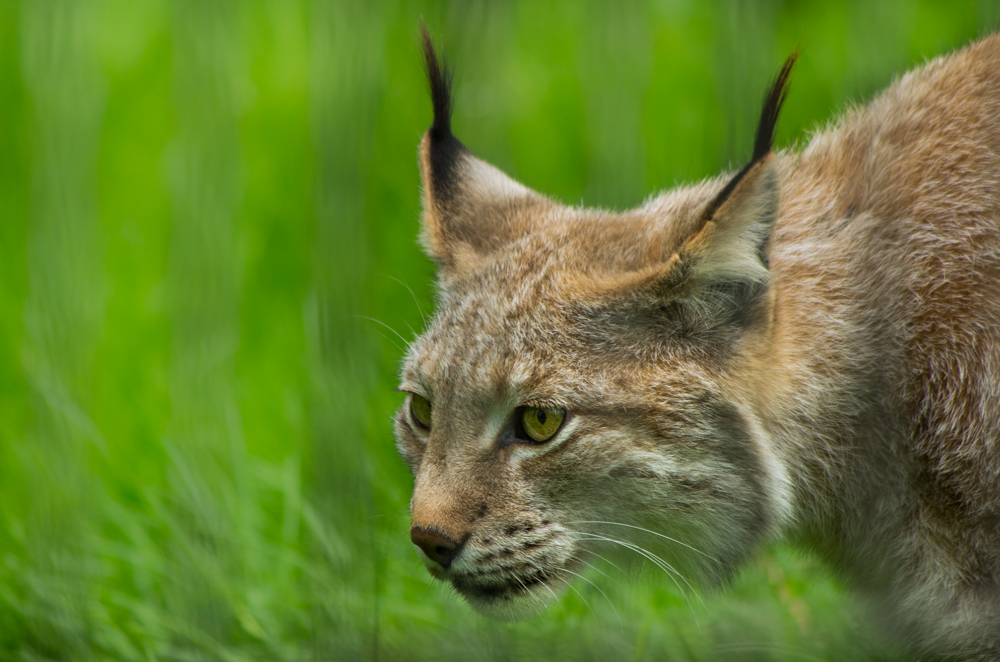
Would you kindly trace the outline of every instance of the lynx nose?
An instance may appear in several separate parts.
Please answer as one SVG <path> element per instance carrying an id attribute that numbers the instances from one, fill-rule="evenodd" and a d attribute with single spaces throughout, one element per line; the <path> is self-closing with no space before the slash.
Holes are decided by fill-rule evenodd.
<path id="1" fill-rule="evenodd" d="M 423 550 L 427 556 L 447 569 L 460 549 L 461 545 L 439 531 L 415 526 L 410 531 L 412 542 Z"/>

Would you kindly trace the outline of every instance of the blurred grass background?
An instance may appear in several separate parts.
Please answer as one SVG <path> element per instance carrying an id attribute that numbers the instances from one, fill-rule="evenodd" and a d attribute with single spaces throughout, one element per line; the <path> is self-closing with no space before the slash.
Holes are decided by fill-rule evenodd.
<path id="1" fill-rule="evenodd" d="M 661 188 L 706 176 L 746 159 L 763 85 L 798 43 L 803 50 L 778 132 L 781 145 L 807 140 L 809 130 L 886 85 L 895 75 L 995 28 L 1000 14 L 994 1 L 841 1 L 457 2 L 282 0 L 0 0 L 0 660 L 682 660 L 887 659 L 836 582 L 811 558 L 778 546 L 745 570 L 725 594 L 685 597 L 663 575 L 627 579 L 611 566 L 597 568 L 555 607 L 523 624 L 483 621 L 423 570 L 407 538 L 410 477 L 394 453 L 389 416 L 401 399 L 392 389 L 402 349 L 432 307 L 432 267 L 415 246 L 419 184 L 415 146 L 431 119 L 416 41 L 421 16 L 457 68 L 455 131 L 472 150 L 527 184 L 569 202 L 625 208 Z"/>

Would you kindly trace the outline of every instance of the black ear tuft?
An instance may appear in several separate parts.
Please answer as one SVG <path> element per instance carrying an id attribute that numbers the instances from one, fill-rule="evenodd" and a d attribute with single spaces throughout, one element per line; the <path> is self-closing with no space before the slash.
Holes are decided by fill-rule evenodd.
<path id="1" fill-rule="evenodd" d="M 467 150 L 451 131 L 452 98 L 451 94 L 453 75 L 443 57 L 439 61 L 433 42 L 425 24 L 420 24 L 425 67 L 429 83 L 434 114 L 433 122 L 422 142 L 422 160 L 426 185 L 430 190 L 435 205 L 442 208 L 449 205 L 457 192 L 459 175 L 457 171 L 459 162 Z"/>
<path id="2" fill-rule="evenodd" d="M 796 48 L 788 58 L 775 78 L 765 98 L 756 134 L 751 163 L 757 162 L 771 151 L 774 133 L 779 114 L 788 92 L 788 80 L 792 69 L 798 57 L 798 48 Z"/>
<path id="3" fill-rule="evenodd" d="M 451 136 L 451 112 L 452 108 L 451 91 L 453 74 L 443 56 L 439 62 L 432 39 L 425 25 L 421 23 L 422 41 L 425 66 L 430 86 L 434 115 L 433 123 L 430 130 L 432 139 L 436 141 L 443 141 Z"/>
<path id="4" fill-rule="evenodd" d="M 780 111 L 788 92 L 787 84 L 792 69 L 798 57 L 798 48 L 796 48 L 783 65 L 766 94 L 755 138 L 754 148 L 751 159 L 726 185 L 714 199 L 707 205 L 702 214 L 701 221 L 706 222 L 711 219 L 754 165 L 767 156 L 772 150 L 774 132 Z"/>

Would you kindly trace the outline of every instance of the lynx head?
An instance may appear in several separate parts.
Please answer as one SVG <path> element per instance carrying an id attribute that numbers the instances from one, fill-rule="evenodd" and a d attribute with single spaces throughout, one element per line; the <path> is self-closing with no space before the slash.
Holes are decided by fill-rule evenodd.
<path id="1" fill-rule="evenodd" d="M 402 370 L 400 390 L 408 394 L 395 420 L 398 449 L 415 476 L 411 536 L 432 576 L 449 581 L 478 611 L 505 619 L 526 615 L 551 601 L 593 555 L 615 550 L 645 558 L 691 581 L 718 582 L 787 516 L 787 480 L 748 404 L 744 375 L 768 337 L 772 310 L 766 254 L 778 207 L 779 175 L 770 144 L 794 55 L 785 64 L 766 97 L 752 159 L 738 174 L 665 194 L 630 212 L 616 213 L 564 206 L 528 189 L 474 156 L 451 133 L 450 77 L 424 31 L 424 49 L 435 117 L 420 146 L 424 207 L 421 241 L 439 269 L 437 309 L 427 331 L 412 344 Z"/>

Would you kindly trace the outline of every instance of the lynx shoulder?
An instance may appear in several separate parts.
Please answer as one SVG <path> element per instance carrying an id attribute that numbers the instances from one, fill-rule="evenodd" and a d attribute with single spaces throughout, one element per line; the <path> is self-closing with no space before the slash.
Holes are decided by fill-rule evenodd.
<path id="1" fill-rule="evenodd" d="M 421 243 L 437 265 L 440 292 L 434 317 L 405 359 L 399 388 L 408 394 L 396 417 L 397 447 L 415 475 L 411 536 L 431 574 L 452 584 L 475 610 L 509 619 L 543 608 L 594 554 L 651 550 L 687 578 L 718 585 L 766 542 L 785 537 L 819 554 L 879 616 L 877 626 L 914 654 L 972 660 L 1000 658 L 1000 36 L 990 37 L 905 75 L 868 105 L 851 110 L 797 152 L 773 152 L 770 144 L 795 56 L 785 64 L 766 95 L 752 158 L 739 172 L 667 192 L 624 214 L 562 205 L 525 187 L 474 156 L 450 131 L 450 75 L 423 34 L 435 121 L 420 145 L 424 206 Z"/>

